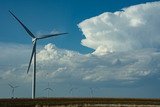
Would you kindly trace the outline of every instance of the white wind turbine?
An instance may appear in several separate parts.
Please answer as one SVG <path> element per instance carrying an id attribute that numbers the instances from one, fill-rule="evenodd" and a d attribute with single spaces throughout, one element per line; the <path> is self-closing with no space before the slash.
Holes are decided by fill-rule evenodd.
<path id="1" fill-rule="evenodd" d="M 69 94 L 73 97 L 73 93 L 74 89 L 75 91 L 79 88 L 74 87 L 69 90 Z"/>
<path id="2" fill-rule="evenodd" d="M 15 87 L 16 88 L 20 87 L 18 86 L 14 86 L 10 84 L 8 84 L 12 90 L 11 92 L 12 94 L 12 98 L 14 98 Z"/>
<path id="3" fill-rule="evenodd" d="M 53 89 L 49 87 L 49 81 L 48 83 L 48 87 L 43 90 L 46 91 L 47 91 L 47 98 L 49 98 L 49 91 L 52 91 L 53 93 Z"/>
<path id="4" fill-rule="evenodd" d="M 69 34 L 67 33 L 58 33 L 54 34 L 42 35 L 38 37 L 35 36 L 22 22 L 10 11 L 9 11 L 11 14 L 21 25 L 29 35 L 32 39 L 33 46 L 31 56 L 29 63 L 28 70 L 27 68 L 27 72 L 28 74 L 32 61 L 33 58 L 33 67 L 32 82 L 32 99 L 36 98 L 35 97 L 36 89 L 36 47 L 37 41 L 43 39 L 55 36 L 63 35 L 64 34 Z"/>
<path id="5" fill-rule="evenodd" d="M 94 93 L 94 88 L 90 87 L 89 90 L 90 88 L 91 97 L 93 97 Z"/>

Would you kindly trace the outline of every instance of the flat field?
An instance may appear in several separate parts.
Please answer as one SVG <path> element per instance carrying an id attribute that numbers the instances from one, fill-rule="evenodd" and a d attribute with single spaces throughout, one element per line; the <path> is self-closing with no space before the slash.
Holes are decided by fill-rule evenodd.
<path id="1" fill-rule="evenodd" d="M 19 98 L 15 99 L 0 99 L 0 107 L 160 107 L 160 99 L 148 99 L 130 98 L 38 98 L 34 99 L 22 98 Z"/>

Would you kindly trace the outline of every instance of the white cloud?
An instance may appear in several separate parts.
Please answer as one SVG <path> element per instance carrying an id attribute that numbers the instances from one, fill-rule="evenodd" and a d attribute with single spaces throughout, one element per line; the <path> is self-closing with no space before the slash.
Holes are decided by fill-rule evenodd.
<path id="1" fill-rule="evenodd" d="M 151 76 L 158 75 L 160 67 L 160 52 L 155 49 L 147 49 L 123 52 L 116 52 L 105 55 L 96 56 L 92 54 L 88 54 L 84 55 L 77 52 L 57 48 L 56 46 L 50 43 L 51 44 L 47 44 L 42 50 L 41 48 L 39 52 L 37 52 L 37 79 L 39 82 L 42 81 L 67 82 L 65 81 L 75 81 L 87 83 L 90 81 L 95 82 L 112 81 L 112 80 L 121 82 L 122 81 L 134 81 L 141 80 L 142 77 L 147 77 L 151 75 Z M 28 64 L 28 60 L 27 61 L 21 61 L 21 59 L 17 60 L 17 59 L 22 56 L 16 56 L 18 52 L 14 51 L 16 52 L 12 52 L 13 56 L 16 57 L 12 62 L 16 62 L 16 65 L 7 66 L 1 66 L 0 72 L 1 74 L 0 78 L 9 81 L 13 79 L 14 80 L 20 81 L 22 80 L 27 82 L 31 82 L 32 66 L 29 74 L 26 74 L 26 72 Z M 16 48 L 17 51 L 23 51 L 27 48 L 22 47 L 24 48 Z M 11 49 L 9 48 L 3 52 L 7 52 Z M 26 52 L 23 56 L 30 53 Z M 1 64 L 3 64 L 3 61 L 0 61 Z M 8 54 L 2 53 L 7 56 Z M 13 58 L 10 55 L 9 58 Z M 18 44 L 17 47 L 19 46 Z M 28 58 L 29 59 L 30 55 Z"/>
<path id="2" fill-rule="evenodd" d="M 72 83 L 73 86 L 84 87 L 95 86 L 106 86 L 107 84 L 111 84 L 111 86 L 117 85 L 126 86 L 133 84 L 146 78 L 151 77 L 155 79 L 158 77 L 159 79 L 160 61 L 160 52 L 155 49 L 147 49 L 125 52 L 116 52 L 105 55 L 98 56 L 91 54 L 83 55 L 79 53 L 72 51 L 57 48 L 54 44 L 47 44 L 44 48 L 37 52 L 37 87 L 41 87 L 41 88 L 36 89 L 40 91 L 42 86 L 46 85 L 47 82 L 54 83 L 54 85 L 59 85 Z M 17 62 L 15 63 L 19 66 L 13 65 L 11 67 L 5 66 L 1 66 L 0 72 L 1 74 L 0 76 L 1 82 L 7 83 L 11 82 L 19 85 L 23 88 L 24 86 L 31 86 L 32 74 L 32 66 L 29 74 L 26 73 L 28 62 L 22 61 L 15 58 L 13 62 Z M 13 56 L 18 58 L 20 56 L 16 56 L 17 52 L 13 53 L 12 51 Z M 0 64 L 4 64 L 1 60 Z M 28 94 L 31 91 L 27 90 Z M 19 48 L 20 50 L 24 49 Z M 26 88 L 30 89 L 30 87 Z M 25 85 L 24 84 L 25 81 Z"/>
<path id="3" fill-rule="evenodd" d="M 48 44 L 38 54 L 38 62 L 40 67 L 41 65 L 41 69 L 39 69 L 39 72 L 44 75 L 45 71 L 50 73 L 49 78 L 52 79 L 53 77 L 55 82 L 55 78 L 56 79 L 64 81 L 72 79 L 77 79 L 80 81 L 100 81 L 121 80 L 138 80 L 142 77 L 148 76 L 151 74 L 153 75 L 159 73 L 160 66 L 159 65 L 158 61 L 160 61 L 160 53 L 155 49 L 147 49 L 139 50 L 128 52 L 117 52 L 101 56 L 95 56 L 91 54 L 85 55 L 80 54 L 72 51 L 59 49 L 54 46 L 55 45 L 49 44 Z M 153 67 L 151 66 L 154 65 Z"/>
<path id="4" fill-rule="evenodd" d="M 153 3 L 149 3 L 137 5 L 122 9 L 122 11 L 118 11 L 113 13 L 109 12 L 106 12 L 98 16 L 92 17 L 94 18 L 87 19 L 83 21 L 79 24 L 78 25 L 81 30 L 86 38 L 81 41 L 83 45 L 96 50 L 93 54 L 102 55 L 105 53 L 116 51 L 126 51 L 145 48 L 156 48 L 160 46 L 160 41 L 159 43 L 160 38 L 159 33 L 160 35 L 160 29 L 159 31 L 160 25 L 160 19 L 159 21 L 160 13 L 159 14 L 160 6 L 160 2 L 151 2 Z"/>

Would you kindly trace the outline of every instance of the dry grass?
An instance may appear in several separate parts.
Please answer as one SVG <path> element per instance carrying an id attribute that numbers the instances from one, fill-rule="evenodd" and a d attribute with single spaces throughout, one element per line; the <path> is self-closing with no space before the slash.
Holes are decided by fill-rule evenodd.
<path id="1" fill-rule="evenodd" d="M 0 107 L 160 107 L 160 99 L 137 99 L 129 98 L 131 99 L 125 98 L 48 98 L 50 99 L 43 98 L 39 98 L 37 99 L 4 99 L 0 99 Z"/>
<path id="2" fill-rule="evenodd" d="M 160 107 L 160 105 L 128 105 L 114 104 L 109 104 L 107 105 L 86 105 L 82 106 L 76 105 L 70 105 L 64 106 L 66 105 L 52 106 L 48 106 L 42 105 L 44 106 L 37 105 L 34 107 Z"/>

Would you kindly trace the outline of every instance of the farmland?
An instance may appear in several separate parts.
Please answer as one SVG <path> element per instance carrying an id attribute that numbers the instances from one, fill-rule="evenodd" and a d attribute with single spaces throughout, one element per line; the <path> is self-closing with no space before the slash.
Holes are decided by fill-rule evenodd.
<path id="1" fill-rule="evenodd" d="M 38 98 L 33 100 L 33 99 L 22 98 L 20 99 L 16 98 L 18 99 L 0 99 L 0 107 L 160 107 L 160 99 L 145 99 L 127 98 Z"/>

